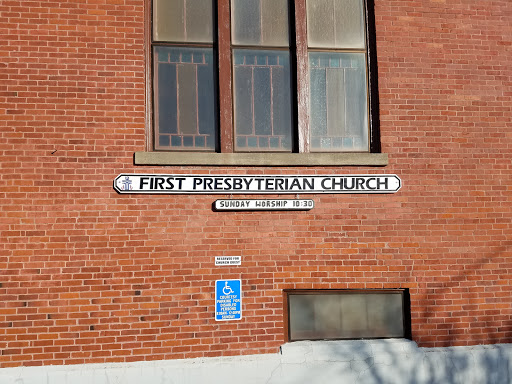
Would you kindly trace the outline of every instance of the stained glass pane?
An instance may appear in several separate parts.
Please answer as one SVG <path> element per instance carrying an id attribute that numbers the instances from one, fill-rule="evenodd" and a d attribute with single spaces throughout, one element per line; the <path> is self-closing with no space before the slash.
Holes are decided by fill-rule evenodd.
<path id="1" fill-rule="evenodd" d="M 365 47 L 364 18 L 364 13 L 363 0 L 307 0 L 307 22 L 308 46 L 322 48 L 359 48 L 363 49 Z"/>
<path id="2" fill-rule="evenodd" d="M 153 40 L 158 41 L 183 42 L 200 42 L 209 43 L 213 42 L 213 0 L 153 0 Z"/>
<path id="3" fill-rule="evenodd" d="M 324 53 L 314 52 L 309 54 L 310 88 L 310 112 L 311 150 L 328 152 L 345 151 L 368 151 L 368 107 L 366 65 L 365 53 Z"/>
<path id="4" fill-rule="evenodd" d="M 245 50 L 239 49 L 234 51 L 234 104 L 235 126 L 235 148 L 239 151 L 291 151 L 292 141 L 291 89 L 289 56 L 289 52 L 258 50 Z"/>
<path id="5" fill-rule="evenodd" d="M 155 141 L 158 150 L 167 148 L 178 149 L 215 150 L 216 136 L 215 97 L 213 55 L 213 49 L 204 48 L 154 47 L 154 68 L 155 84 L 154 88 L 155 112 Z"/>
<path id="6" fill-rule="evenodd" d="M 231 0 L 232 34 L 232 43 L 236 45 L 282 46 L 289 46 L 288 17 L 288 5 L 287 0 Z"/>

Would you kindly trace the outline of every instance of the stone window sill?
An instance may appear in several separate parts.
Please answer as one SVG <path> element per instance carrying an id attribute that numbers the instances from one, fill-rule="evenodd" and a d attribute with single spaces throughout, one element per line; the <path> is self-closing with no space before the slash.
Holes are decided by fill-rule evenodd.
<path id="1" fill-rule="evenodd" d="M 381 153 L 215 153 L 193 152 L 136 152 L 134 158 L 134 165 L 191 166 L 292 166 L 303 167 L 326 166 L 386 166 L 388 163 L 388 155 Z"/>

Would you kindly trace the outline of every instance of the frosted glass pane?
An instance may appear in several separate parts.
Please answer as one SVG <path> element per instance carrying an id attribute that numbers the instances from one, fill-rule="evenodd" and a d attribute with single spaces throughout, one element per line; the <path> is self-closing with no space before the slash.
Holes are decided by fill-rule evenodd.
<path id="1" fill-rule="evenodd" d="M 284 46 L 289 46 L 288 19 L 288 7 L 287 0 L 231 0 L 232 34 L 232 43 L 236 45 Z"/>
<path id="2" fill-rule="evenodd" d="M 311 131 L 310 142 L 312 151 L 334 152 L 339 151 L 368 151 L 368 104 L 366 66 L 366 58 L 364 53 L 321 53 L 315 52 L 309 54 L 310 87 L 310 125 Z"/>
<path id="3" fill-rule="evenodd" d="M 315 317 L 314 328 L 315 332 L 325 338 L 340 338 L 341 320 L 342 319 L 340 301 L 342 297 L 338 295 L 316 295 L 310 297 L 314 299 Z"/>
<path id="4" fill-rule="evenodd" d="M 402 295 L 397 293 L 384 295 L 372 294 L 368 295 L 367 301 L 368 311 L 368 317 L 370 321 L 369 333 L 375 337 L 383 336 L 390 337 L 400 337 L 404 334 L 402 306 Z"/>
<path id="5" fill-rule="evenodd" d="M 342 337 L 369 337 L 364 333 L 368 327 L 368 318 L 366 310 L 366 294 L 351 294 L 342 296 L 341 307 L 342 318 L 341 325 L 341 331 Z"/>
<path id="6" fill-rule="evenodd" d="M 165 47 L 157 46 L 154 50 L 154 68 L 155 84 L 154 88 L 155 110 L 155 141 L 158 148 L 214 150 L 216 143 L 216 130 L 214 72 L 213 49 Z"/>
<path id="7" fill-rule="evenodd" d="M 315 318 L 314 307 L 314 300 L 316 296 L 310 295 L 289 295 L 289 312 L 290 332 L 290 336 L 292 340 L 296 339 L 315 338 L 314 325 Z"/>
<path id="8" fill-rule="evenodd" d="M 365 48 L 364 17 L 364 13 L 363 0 L 307 0 L 307 22 L 308 46 L 320 48 Z"/>
<path id="9" fill-rule="evenodd" d="M 289 311 L 289 328 L 291 340 L 312 339 L 374 338 L 387 337 L 404 337 L 403 312 L 403 297 L 401 293 L 351 293 L 329 294 L 311 294 L 307 295 L 293 294 L 288 295 Z"/>
<path id="10" fill-rule="evenodd" d="M 209 43 L 213 42 L 213 15 L 212 0 L 154 0 L 153 5 L 153 32 L 155 41 L 190 42 L 202 42 Z"/>
<path id="11" fill-rule="evenodd" d="M 292 142 L 291 137 L 292 130 L 291 89 L 289 57 L 289 52 L 258 50 L 246 50 L 238 49 L 233 52 L 234 78 L 234 106 L 235 128 L 235 149 L 241 151 L 291 151 Z"/>

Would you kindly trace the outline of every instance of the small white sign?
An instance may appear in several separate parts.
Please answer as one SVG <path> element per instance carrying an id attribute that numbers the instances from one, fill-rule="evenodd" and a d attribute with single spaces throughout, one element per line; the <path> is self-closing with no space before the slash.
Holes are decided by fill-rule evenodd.
<path id="1" fill-rule="evenodd" d="M 219 257 L 215 257 L 215 265 L 218 266 L 224 266 L 241 265 L 241 256 L 217 256 Z"/>
<path id="2" fill-rule="evenodd" d="M 214 209 L 220 211 L 236 211 L 259 210 L 310 210 L 314 208 L 314 201 L 311 199 L 230 199 L 228 200 L 216 200 L 214 204 Z"/>

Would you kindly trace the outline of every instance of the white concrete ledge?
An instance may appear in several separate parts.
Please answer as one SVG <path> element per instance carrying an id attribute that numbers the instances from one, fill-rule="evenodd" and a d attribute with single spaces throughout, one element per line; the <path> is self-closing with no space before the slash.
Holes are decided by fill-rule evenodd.
<path id="1" fill-rule="evenodd" d="M 327 341 L 286 343 L 277 354 L 216 358 L 207 358 L 129 363 L 9 368 L 0 369 L 0 383 L 5 384 L 142 384 L 148 383 L 171 384 L 329 384 L 333 383 L 354 384 L 503 384 L 512 383 L 511 369 L 512 345 L 500 345 L 419 349 L 415 343 L 407 340 L 373 340 L 369 341 Z"/>
<path id="2" fill-rule="evenodd" d="M 384 166 L 388 164 L 388 155 L 381 153 L 216 153 L 194 152 L 136 152 L 134 156 L 134 161 L 135 165 L 148 165 L 201 166 L 312 166 Z"/>

